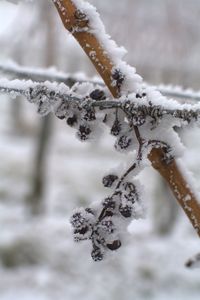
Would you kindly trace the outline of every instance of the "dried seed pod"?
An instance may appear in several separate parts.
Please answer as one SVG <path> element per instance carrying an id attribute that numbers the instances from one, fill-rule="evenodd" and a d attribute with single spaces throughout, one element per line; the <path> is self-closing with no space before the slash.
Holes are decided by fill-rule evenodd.
<path id="1" fill-rule="evenodd" d="M 105 115 L 102 122 L 106 124 L 108 119 L 108 115 L 106 113 Z"/>
<path id="2" fill-rule="evenodd" d="M 118 119 L 116 119 L 111 129 L 110 133 L 114 136 L 118 136 L 119 135 L 121 131 L 121 126 L 122 128 L 121 124 Z"/>
<path id="3" fill-rule="evenodd" d="M 47 99 L 43 99 L 45 100 L 39 102 L 37 111 L 41 116 L 45 116 L 46 115 L 51 111 L 51 107 L 50 104 Z"/>
<path id="4" fill-rule="evenodd" d="M 89 137 L 91 133 L 91 129 L 87 124 L 83 125 L 84 124 L 80 125 L 79 130 L 77 134 L 77 135 L 81 141 L 86 141 Z"/>
<path id="5" fill-rule="evenodd" d="M 102 182 L 105 187 L 109 187 L 109 188 L 113 186 L 114 182 L 118 179 L 118 176 L 113 174 L 109 174 L 109 175 L 104 176 Z"/>
<path id="6" fill-rule="evenodd" d="M 92 252 L 91 251 L 91 256 L 94 261 L 102 261 L 103 259 L 103 254 L 101 250 L 101 249 L 96 246 L 94 246 Z"/>
<path id="7" fill-rule="evenodd" d="M 58 106 L 56 107 L 55 114 L 57 118 L 62 119 L 66 118 L 67 111 L 68 109 L 68 105 L 66 101 L 62 100 Z"/>
<path id="8" fill-rule="evenodd" d="M 121 246 L 121 241 L 119 240 L 115 240 L 111 243 L 109 243 L 106 245 L 109 250 L 114 251 L 120 248 Z"/>
<path id="9" fill-rule="evenodd" d="M 106 217 L 99 223 L 98 228 L 98 229 L 107 233 L 108 234 L 112 234 L 114 232 L 115 228 L 115 227 L 110 217 Z"/>
<path id="10" fill-rule="evenodd" d="M 123 186 L 124 190 L 129 192 L 134 191 L 135 192 L 136 191 L 136 187 L 135 187 L 134 183 L 130 182 L 127 182 L 123 183 Z"/>
<path id="11" fill-rule="evenodd" d="M 91 99 L 96 100 L 105 100 L 106 98 L 104 91 L 99 89 L 96 89 L 89 94 L 91 95 L 89 95 Z"/>
<path id="12" fill-rule="evenodd" d="M 130 146 L 132 142 L 132 138 L 130 136 L 126 135 L 121 135 L 117 141 L 116 140 L 115 148 L 118 150 L 125 150 Z"/>
<path id="13" fill-rule="evenodd" d="M 81 229 L 76 229 L 74 230 L 74 234 L 78 234 L 83 235 L 88 232 L 89 229 L 88 226 L 84 226 L 84 227 L 79 228 Z"/>
<path id="14" fill-rule="evenodd" d="M 125 182 L 123 186 L 124 188 L 123 195 L 127 202 L 128 200 L 128 202 L 133 204 L 137 201 L 139 201 L 139 196 L 136 189 L 135 185 L 131 182 L 126 182 L 126 184 Z"/>

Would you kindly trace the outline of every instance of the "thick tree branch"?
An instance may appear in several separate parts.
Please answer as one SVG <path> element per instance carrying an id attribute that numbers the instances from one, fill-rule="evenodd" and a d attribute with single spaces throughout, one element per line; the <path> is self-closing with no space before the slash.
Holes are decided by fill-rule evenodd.
<path id="1" fill-rule="evenodd" d="M 112 76 L 113 68 L 116 67 L 114 62 L 111 57 L 109 57 L 106 50 L 96 36 L 90 29 L 90 21 L 88 16 L 81 12 L 72 0 L 53 0 L 66 29 L 70 31 L 82 47 L 92 62 L 112 94 L 116 98 L 120 97 L 119 89 L 112 84 Z M 200 205 L 194 193 L 192 192 L 177 163 L 173 160 L 168 164 L 163 158 L 165 155 L 164 150 L 155 148 L 150 152 L 149 157 L 153 167 L 163 176 L 169 185 L 179 203 L 186 213 L 199 236 L 200 236 Z M 91 55 L 91 51 L 95 53 L 95 59 Z"/>

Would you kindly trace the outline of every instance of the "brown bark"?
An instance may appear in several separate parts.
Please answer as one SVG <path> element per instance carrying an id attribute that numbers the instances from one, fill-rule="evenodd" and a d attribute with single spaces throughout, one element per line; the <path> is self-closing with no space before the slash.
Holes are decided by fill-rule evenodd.
<path id="1" fill-rule="evenodd" d="M 91 61 L 109 89 L 114 98 L 119 97 L 119 92 L 116 86 L 112 86 L 112 71 L 114 64 L 105 51 L 97 37 L 88 31 L 73 31 L 73 27 L 79 28 L 90 27 L 89 21 L 86 16 L 79 11 L 71 0 L 53 0 L 64 25 L 67 30 L 70 31 L 79 43 Z M 175 160 L 168 164 L 163 160 L 164 154 L 162 149 L 153 149 L 148 156 L 153 166 L 163 177 L 167 182 L 177 200 L 184 210 L 198 234 L 200 237 L 200 205 L 197 198 L 191 190 Z M 97 52 L 94 60 L 90 55 L 91 51 Z"/>

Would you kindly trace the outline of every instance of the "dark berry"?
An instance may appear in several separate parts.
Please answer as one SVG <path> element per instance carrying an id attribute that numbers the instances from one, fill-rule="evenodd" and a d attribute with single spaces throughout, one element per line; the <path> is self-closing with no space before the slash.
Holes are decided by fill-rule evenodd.
<path id="1" fill-rule="evenodd" d="M 88 139 L 91 132 L 91 130 L 89 126 L 87 125 L 80 125 L 79 129 L 78 134 L 77 134 L 80 139 L 80 140 L 84 141 Z"/>
<path id="2" fill-rule="evenodd" d="M 136 95 L 136 98 L 142 98 L 142 97 L 138 92 Z"/>
<path id="3" fill-rule="evenodd" d="M 108 174 L 110 175 L 104 176 L 102 181 L 104 186 L 107 187 L 112 187 L 113 183 L 118 179 L 118 176 L 113 174 Z"/>
<path id="4" fill-rule="evenodd" d="M 114 251 L 120 248 L 121 246 L 121 241 L 120 240 L 117 240 L 113 241 L 113 242 L 106 245 L 108 249 L 111 249 L 109 250 Z"/>
<path id="5" fill-rule="evenodd" d="M 66 121 L 69 126 L 73 127 L 77 122 L 77 117 L 78 116 L 74 115 L 73 116 L 68 118 L 67 121 Z"/>
<path id="6" fill-rule="evenodd" d="M 79 229 L 79 228 L 74 230 L 74 234 L 79 234 L 83 235 L 88 232 L 89 229 L 88 226 L 85 226 L 83 227 Z"/>
<path id="7" fill-rule="evenodd" d="M 128 218 L 130 218 L 132 215 L 132 207 L 127 205 L 126 206 L 122 206 L 120 203 L 119 210 L 119 211 L 123 217 Z"/>
<path id="8" fill-rule="evenodd" d="M 112 74 L 112 78 L 117 81 L 116 82 L 117 87 L 120 87 L 122 84 L 125 78 L 124 74 L 122 74 L 122 73 L 119 69 L 115 69 Z"/>
<path id="9" fill-rule="evenodd" d="M 104 91 L 103 91 L 99 89 L 96 89 L 90 93 L 90 98 L 94 100 L 105 100 L 106 98 Z"/>

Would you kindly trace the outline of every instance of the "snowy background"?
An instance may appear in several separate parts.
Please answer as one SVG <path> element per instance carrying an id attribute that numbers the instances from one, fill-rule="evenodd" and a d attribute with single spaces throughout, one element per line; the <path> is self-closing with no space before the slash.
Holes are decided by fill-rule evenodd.
<path id="1" fill-rule="evenodd" d="M 113 299 L 162 300 L 169 299 L 194 300 L 199 299 L 200 289 L 200 270 L 189 270 L 184 267 L 185 261 L 200 250 L 199 241 L 188 220 L 177 206 L 163 183 L 155 172 L 149 168 L 141 176 L 147 191 L 147 200 L 148 211 L 146 220 L 134 221 L 128 229 L 130 234 L 126 245 L 104 262 L 95 263 L 91 260 L 88 242 L 76 245 L 73 241 L 68 220 L 73 209 L 79 206 L 86 206 L 93 201 L 104 199 L 107 191 L 102 187 L 101 180 L 106 171 L 124 160 L 123 155 L 117 154 L 113 149 L 113 140 L 107 133 L 97 142 L 90 144 L 82 144 L 75 138 L 74 130 L 68 128 L 63 121 L 51 119 L 51 133 L 46 152 L 44 166 L 44 176 L 45 190 L 42 200 L 43 210 L 35 216 L 31 212 L 29 198 L 33 182 L 33 174 L 38 138 L 42 121 L 35 111 L 33 106 L 26 103 L 24 99 L 17 99 L 17 104 L 20 108 L 20 113 L 13 109 L 15 100 L 1 95 L 0 103 L 0 300 L 30 299 L 47 300 L 60 299 L 94 300 Z M 153 84 L 170 83 L 199 89 L 199 67 L 200 27 L 199 23 L 200 3 L 196 0 L 186 1 L 154 0 L 92 1 L 97 6 L 108 31 L 117 42 L 128 49 L 127 61 L 136 67 L 145 80 Z M 22 65 L 42 67 L 56 66 L 57 69 L 69 72 L 83 71 L 90 76 L 94 74 L 93 68 L 74 41 L 63 28 L 55 10 L 44 1 L 37 1 L 16 6 L 0 0 L 0 63 L 11 59 Z M 200 164 L 199 153 L 200 145 L 198 128 L 189 128 L 180 134 L 186 149 L 183 159 L 188 168 L 193 172 L 198 190 L 200 190 Z"/>

